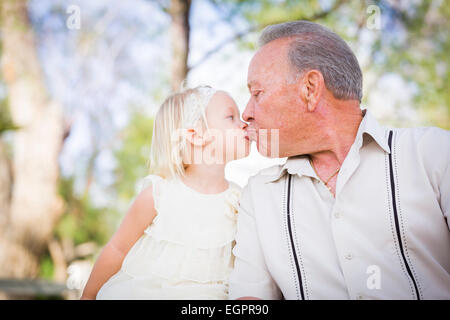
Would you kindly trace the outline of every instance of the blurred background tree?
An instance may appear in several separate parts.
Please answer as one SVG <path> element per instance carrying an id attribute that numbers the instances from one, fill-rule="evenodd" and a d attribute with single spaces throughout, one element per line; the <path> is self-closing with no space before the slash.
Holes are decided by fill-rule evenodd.
<path id="1" fill-rule="evenodd" d="M 183 80 L 217 85 L 229 90 L 243 108 L 247 98 L 245 79 L 247 64 L 256 47 L 257 36 L 264 27 L 270 24 L 302 19 L 318 22 L 334 30 L 346 40 L 358 56 L 364 75 L 364 107 L 370 107 L 384 124 L 401 126 L 418 125 L 434 125 L 450 130 L 448 77 L 449 73 L 449 36 L 450 6 L 448 1 L 438 0 L 400 1 L 279 0 L 131 0 L 126 2 L 101 0 L 74 0 L 72 4 L 80 9 L 80 28 L 70 29 L 67 23 L 69 15 L 67 2 L 62 0 L 1 0 L 0 34 L 2 70 L 0 78 L 0 248 L 0 273 L 0 277 L 41 278 L 62 282 L 66 280 L 68 267 L 83 262 L 92 264 L 101 247 L 107 242 L 139 190 L 139 181 L 146 175 L 154 113 L 168 93 L 179 89 Z M 369 20 L 380 18 L 380 25 L 370 25 Z"/>
<path id="2" fill-rule="evenodd" d="M 60 106 L 48 96 L 43 79 L 40 63 L 36 54 L 34 34 L 28 19 L 27 2 L 6 0 L 0 3 L 2 38 L 2 69 L 3 79 L 8 89 L 7 102 L 12 120 L 19 128 L 15 128 L 14 139 L 12 146 L 13 154 L 10 168 L 11 172 L 5 175 L 12 177 L 11 183 L 0 190 L 3 199 L 8 198 L 9 202 L 3 209 L 0 230 L 0 277 L 35 277 L 39 271 L 39 260 L 52 236 L 55 224 L 62 213 L 63 203 L 58 194 L 57 187 L 59 173 L 58 158 L 63 139 L 62 115 Z M 2 125 L 2 130 L 14 128 L 7 120 Z M 2 115 L 2 123 L 8 118 Z"/>
<path id="3" fill-rule="evenodd" d="M 378 74 L 393 72 L 400 75 L 413 89 L 413 105 L 424 121 L 424 125 L 432 125 L 450 129 L 450 92 L 448 83 L 450 79 L 450 39 L 448 35 L 450 28 L 450 5 L 448 1 L 423 0 L 412 4 L 399 2 L 379 1 L 380 8 L 386 13 L 388 21 L 386 29 L 391 31 L 386 34 L 379 34 L 372 47 L 372 59 L 373 65 Z"/>

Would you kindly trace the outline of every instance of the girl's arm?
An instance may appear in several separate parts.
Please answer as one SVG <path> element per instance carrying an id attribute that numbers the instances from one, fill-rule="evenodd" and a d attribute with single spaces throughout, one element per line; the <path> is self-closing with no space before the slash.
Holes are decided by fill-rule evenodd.
<path id="1" fill-rule="evenodd" d="M 103 284 L 113 275 L 118 272 L 126 255 L 131 248 L 142 235 L 145 229 L 150 225 L 157 213 L 154 207 L 154 201 L 152 193 L 152 187 L 150 186 L 142 191 L 133 202 L 117 231 L 103 249 L 93 268 L 88 281 L 84 289 L 81 299 L 95 299 L 98 292 Z"/>

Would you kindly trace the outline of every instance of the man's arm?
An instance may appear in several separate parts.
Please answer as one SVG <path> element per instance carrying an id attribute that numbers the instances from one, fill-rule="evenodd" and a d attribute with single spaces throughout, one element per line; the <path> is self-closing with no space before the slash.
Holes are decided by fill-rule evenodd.
<path id="1" fill-rule="evenodd" d="M 237 224 L 236 244 L 232 251 L 235 256 L 234 268 L 229 279 L 229 299 L 249 300 L 266 299 L 281 299 L 281 293 L 271 276 L 266 266 L 257 231 L 251 196 L 250 181 L 243 191 L 240 203 Z"/>
<path id="2" fill-rule="evenodd" d="M 450 230 L 450 131 L 434 127 L 430 128 L 426 128 L 422 138 L 419 140 L 418 145 L 421 151 L 423 158 L 423 162 L 426 170 L 437 196 L 437 198 L 448 227 Z"/>

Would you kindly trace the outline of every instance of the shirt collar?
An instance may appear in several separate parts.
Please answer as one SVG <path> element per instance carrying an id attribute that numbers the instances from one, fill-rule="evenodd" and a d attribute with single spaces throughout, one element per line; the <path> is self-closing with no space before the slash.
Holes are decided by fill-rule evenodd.
<path id="1" fill-rule="evenodd" d="M 385 130 L 372 115 L 367 109 L 363 109 L 363 118 L 360 124 L 354 143 L 358 144 L 358 149 L 361 148 L 363 141 L 363 134 L 366 133 L 371 136 L 374 140 L 385 152 L 390 153 L 390 149 L 387 142 L 387 137 L 385 133 Z M 264 179 L 266 183 L 275 181 L 284 175 L 286 171 L 290 174 L 294 174 L 305 175 L 313 177 L 316 176 L 309 162 L 309 155 L 299 155 L 297 156 L 289 157 L 283 166 L 274 172 L 275 171 L 269 171 L 266 175 L 266 179 Z"/>
<path id="2" fill-rule="evenodd" d="M 390 149 L 388 145 L 388 139 L 386 133 L 386 129 L 378 123 L 378 122 L 366 108 L 362 110 L 364 116 L 357 134 L 357 139 L 359 136 L 361 140 L 363 133 L 369 134 L 375 141 L 386 153 L 391 153 Z"/>
<path id="3" fill-rule="evenodd" d="M 287 158 L 286 162 L 282 166 L 278 166 L 272 170 L 264 170 L 260 173 L 265 177 L 264 179 L 265 183 L 272 182 L 276 181 L 284 175 L 286 171 L 290 174 L 294 174 L 305 175 L 307 172 L 309 175 L 313 175 L 311 165 L 308 166 L 309 160 L 309 155 L 297 155 L 299 156 L 294 156 Z"/>

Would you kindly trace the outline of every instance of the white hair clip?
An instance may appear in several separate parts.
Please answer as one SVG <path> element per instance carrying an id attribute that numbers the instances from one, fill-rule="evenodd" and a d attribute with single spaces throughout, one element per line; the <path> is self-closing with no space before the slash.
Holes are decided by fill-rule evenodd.
<path id="1" fill-rule="evenodd" d="M 202 116 L 212 96 L 218 91 L 208 86 L 203 86 L 198 88 L 197 92 L 193 93 L 186 98 L 186 102 L 184 118 L 184 124 L 185 128 L 193 128 L 197 122 Z"/>

